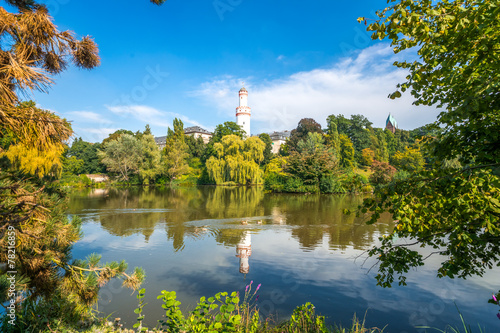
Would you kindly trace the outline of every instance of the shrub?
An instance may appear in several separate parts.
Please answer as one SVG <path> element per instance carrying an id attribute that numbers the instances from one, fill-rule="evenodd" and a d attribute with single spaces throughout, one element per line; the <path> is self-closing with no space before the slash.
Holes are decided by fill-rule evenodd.
<path id="1" fill-rule="evenodd" d="M 391 182 L 395 175 L 397 171 L 395 168 L 388 163 L 384 162 L 381 162 L 374 160 L 371 167 L 372 173 L 370 177 L 370 182 L 375 185 L 384 184 Z"/>
<path id="2" fill-rule="evenodd" d="M 90 178 L 83 174 L 79 176 L 80 182 L 84 184 L 86 186 L 91 186 L 93 182 L 92 181 Z"/>
<path id="3" fill-rule="evenodd" d="M 341 179 L 339 177 L 333 176 L 329 176 L 327 177 L 323 177 L 320 182 L 320 192 L 323 193 L 346 193 L 346 190 Z"/>
<path id="4" fill-rule="evenodd" d="M 396 172 L 393 178 L 393 181 L 401 181 L 407 179 L 410 175 L 410 173 L 409 172 L 402 170 L 400 170 Z"/>
<path id="5" fill-rule="evenodd" d="M 345 174 L 343 179 L 342 180 L 343 186 L 349 194 L 350 193 L 356 193 L 363 192 L 363 189 L 364 185 L 368 184 L 368 178 L 365 176 L 351 172 L 346 174 Z"/>

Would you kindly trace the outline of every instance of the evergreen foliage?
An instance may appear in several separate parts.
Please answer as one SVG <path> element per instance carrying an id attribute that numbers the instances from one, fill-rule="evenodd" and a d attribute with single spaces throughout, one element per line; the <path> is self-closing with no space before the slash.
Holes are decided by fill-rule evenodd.
<path id="1" fill-rule="evenodd" d="M 356 164 L 355 157 L 355 151 L 352 142 L 347 135 L 343 134 L 339 134 L 340 150 L 340 163 L 341 167 L 347 170 L 352 170 Z"/>
<path id="2" fill-rule="evenodd" d="M 150 132 L 147 127 L 140 139 L 140 143 L 142 160 L 140 161 L 139 166 L 138 172 L 144 184 L 153 184 L 156 178 L 161 172 L 161 154 L 156 143 L 152 134 L 146 134 Z"/>
<path id="3" fill-rule="evenodd" d="M 270 161 L 273 155 L 272 151 L 272 147 L 273 143 L 268 133 L 263 133 L 258 136 L 265 144 L 264 157 L 261 163 L 264 165 L 267 165 Z"/>
<path id="4" fill-rule="evenodd" d="M 73 141 L 71 146 L 65 151 L 64 156 L 66 161 L 68 160 L 75 159 L 83 162 L 80 168 L 67 168 L 63 166 L 63 171 L 68 173 L 77 175 L 80 174 L 98 174 L 102 173 L 106 171 L 106 166 L 100 162 L 97 152 L 102 148 L 102 144 L 98 143 L 91 143 L 83 141 L 82 138 L 78 138 Z"/>
<path id="5" fill-rule="evenodd" d="M 4 156 L 9 159 L 13 167 L 26 173 L 41 178 L 48 175 L 55 177 L 61 174 L 62 168 L 62 160 L 61 156 L 65 148 L 64 141 L 69 139 L 72 134 L 72 130 L 70 125 L 65 119 L 61 119 L 52 113 L 35 107 L 35 103 L 31 101 L 20 103 L 17 107 L 5 106 L 5 110 L 0 110 L 0 118 L 2 125 L 2 134 L 11 137 L 0 150 L 0 157 Z"/>
<path id="6" fill-rule="evenodd" d="M 173 131 L 169 127 L 166 142 L 166 146 L 164 150 L 164 161 L 165 173 L 171 183 L 178 177 L 189 172 L 189 166 L 187 160 L 189 156 L 188 151 L 188 146 L 185 139 L 183 122 L 176 117 L 173 121 Z"/>

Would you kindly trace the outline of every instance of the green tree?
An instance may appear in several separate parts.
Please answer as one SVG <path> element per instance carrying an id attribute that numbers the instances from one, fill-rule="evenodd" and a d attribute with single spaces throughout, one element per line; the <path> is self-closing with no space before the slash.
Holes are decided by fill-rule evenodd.
<path id="1" fill-rule="evenodd" d="M 340 150 L 340 166 L 346 170 L 350 170 L 354 168 L 355 166 L 355 153 L 354 148 L 352 142 L 347 135 L 343 134 L 339 134 Z"/>
<path id="2" fill-rule="evenodd" d="M 262 162 L 263 165 L 267 165 L 270 161 L 273 156 L 272 150 L 272 146 L 273 144 L 269 134 L 265 133 L 263 133 L 258 136 L 265 144 L 264 157 L 264 158 Z"/>
<path id="3" fill-rule="evenodd" d="M 379 128 L 374 128 L 374 132 L 376 137 L 376 143 L 374 147 L 373 146 L 375 153 L 375 159 L 382 162 L 388 162 L 389 158 L 389 152 L 385 131 Z M 388 133 L 392 134 L 392 131 Z"/>
<path id="4" fill-rule="evenodd" d="M 214 144 L 215 156 L 210 157 L 206 164 L 206 166 L 210 179 L 217 184 L 222 184 L 228 182 L 232 182 L 238 184 L 258 184 L 262 182 L 262 171 L 259 166 L 264 158 L 265 143 L 257 137 L 252 137 L 248 138 L 243 141 L 238 135 L 226 135 L 221 141 Z"/>
<path id="5" fill-rule="evenodd" d="M 140 139 L 140 143 L 142 159 L 139 164 L 138 172 L 143 181 L 144 184 L 150 184 L 154 183 L 154 179 L 161 173 L 161 153 L 154 139 L 154 136 L 150 134 L 143 134 Z"/>
<path id="6" fill-rule="evenodd" d="M 229 121 L 222 124 L 217 125 L 212 136 L 209 141 L 206 147 L 205 152 L 202 158 L 202 161 L 205 162 L 212 156 L 216 156 L 216 152 L 214 149 L 214 144 L 221 142 L 223 137 L 230 135 L 235 135 L 241 138 L 243 138 L 245 134 L 241 127 L 234 122 Z"/>
<path id="7" fill-rule="evenodd" d="M 63 173 L 68 174 L 75 175 L 79 175 L 81 172 L 82 166 L 83 168 L 84 161 L 75 157 L 76 156 L 72 156 L 68 158 L 63 158 Z"/>
<path id="8" fill-rule="evenodd" d="M 134 136 L 129 134 L 122 134 L 118 139 L 110 141 L 104 144 L 103 150 L 98 152 L 98 156 L 101 158 L 102 163 L 106 165 L 108 171 L 113 172 L 118 174 L 118 178 L 124 181 L 128 181 L 131 175 L 139 172 L 143 158 L 143 154 L 141 142 Z"/>
<path id="9" fill-rule="evenodd" d="M 164 159 L 165 173 L 172 183 L 176 178 L 189 172 L 189 166 L 187 160 L 189 156 L 188 149 L 188 145 L 186 144 L 183 123 L 180 119 L 176 118 L 173 121 L 173 130 L 169 128 L 166 141 L 166 146 L 164 150 Z"/>
<path id="10" fill-rule="evenodd" d="M 234 122 L 230 121 L 217 125 L 212 136 L 210 141 L 217 142 L 221 142 L 223 137 L 229 135 L 235 135 L 241 138 L 243 138 L 245 134 L 241 127 Z"/>
<path id="11" fill-rule="evenodd" d="M 290 155 L 285 171 L 298 178 L 306 185 L 318 186 L 322 178 L 331 176 L 337 168 L 338 162 L 334 152 L 323 144 L 323 137 L 321 133 L 309 132 L 306 139 L 299 141 L 296 151 L 293 151 Z"/>
<path id="12" fill-rule="evenodd" d="M 89 313 L 97 299 L 99 288 L 112 278 L 119 275 L 124 276 L 124 285 L 136 288 L 144 276 L 140 269 L 129 275 L 125 274 L 126 264 L 114 262 L 105 265 L 99 264 L 100 256 L 92 256 L 86 260 L 71 261 L 71 247 L 80 237 L 80 223 L 77 218 L 68 219 L 64 205 L 65 193 L 52 180 L 60 171 L 60 164 L 65 143 L 73 133 L 67 121 L 49 112 L 36 108 L 34 103 L 22 103 L 17 94 L 26 94 L 31 90 L 46 91 L 53 82 L 51 76 L 62 72 L 71 60 L 77 67 L 88 69 L 96 67 L 100 62 L 96 45 L 89 35 L 78 40 L 71 31 L 61 31 L 54 25 L 46 7 L 32 0 L 6 0 L 18 13 L 10 13 L 0 6 L 1 25 L 0 34 L 0 118 L 2 141 L 1 154 L 5 154 L 9 159 L 0 159 L 0 262 L 14 261 L 17 273 L 15 286 L 19 296 L 16 300 L 16 309 L 25 315 L 16 322 L 15 331 L 43 331 L 49 328 L 48 324 L 35 315 L 41 308 L 50 320 L 68 317 L 71 325 Z M 0 272 L 0 301 L 5 304 L 9 285 L 5 272 Z M 14 230 L 15 230 L 16 255 L 14 259 L 8 256 Z M 159 4 L 164 1 L 157 0 L 153 3 Z"/>
<path id="13" fill-rule="evenodd" d="M 287 145 L 290 151 L 296 151 L 298 146 L 299 142 L 308 138 L 308 133 L 318 133 L 322 134 L 323 132 L 321 128 L 321 125 L 311 118 L 304 118 L 299 121 L 297 128 L 296 128 L 291 131 L 290 137 L 287 141 Z"/>
<path id="14" fill-rule="evenodd" d="M 436 249 L 431 255 L 442 255 L 441 264 L 438 269 L 438 276 L 459 277 L 465 278 L 472 275 L 481 275 L 500 260 L 500 179 L 497 172 L 500 162 L 500 83 L 500 47 L 500 32 L 499 7 L 490 1 L 389 1 L 388 7 L 376 14 L 380 17 L 367 28 L 373 32 L 373 38 L 390 39 L 396 53 L 406 49 L 415 48 L 419 56 L 419 60 L 395 62 L 396 66 L 410 71 L 406 79 L 390 97 L 396 98 L 409 89 L 417 105 L 436 105 L 443 108 L 434 126 L 443 128 L 436 136 L 427 141 L 432 157 L 430 168 L 403 181 L 379 189 L 375 197 L 366 201 L 364 207 L 373 211 L 370 221 L 374 223 L 383 211 L 388 210 L 398 223 L 393 233 L 383 238 L 381 245 L 368 252 L 380 260 L 378 279 L 379 285 L 390 286 L 397 274 L 400 284 L 405 284 L 405 274 L 410 268 L 423 265 L 425 258 L 418 251 L 418 246 L 428 246 Z M 444 161 L 459 158 L 464 167 L 460 169 L 444 167 Z M 395 244 L 398 237 L 415 240 L 404 244 Z"/>
<path id="15" fill-rule="evenodd" d="M 100 161 L 97 152 L 101 149 L 102 145 L 98 143 L 91 143 L 83 141 L 82 138 L 78 138 L 73 141 L 71 146 L 65 153 L 65 158 L 70 158 L 74 157 L 78 159 L 83 161 L 83 165 L 81 167 L 78 171 L 78 174 L 90 174 L 101 173 L 105 172 L 106 168 Z"/>
<path id="16" fill-rule="evenodd" d="M 328 125 L 327 129 L 327 133 L 325 137 L 326 141 L 326 144 L 333 149 L 333 150 L 337 156 L 340 154 L 340 142 L 338 128 L 337 124 L 335 120 L 335 116 L 331 115 L 332 116 L 328 116 L 327 121 Z"/>
<path id="17" fill-rule="evenodd" d="M 140 134 L 140 132 L 139 132 L 135 134 L 132 131 L 123 129 L 121 129 L 112 133 L 106 138 L 102 141 L 103 146 L 104 145 L 111 141 L 117 140 L 118 138 L 124 134 L 127 134 L 133 136 L 137 136 L 136 134 Z"/>
<path id="18" fill-rule="evenodd" d="M 339 134 L 343 134 L 348 136 L 352 143 L 355 151 L 356 160 L 361 163 L 362 159 L 362 150 L 372 146 L 372 141 L 376 138 L 371 126 L 372 124 L 364 115 L 351 115 L 350 119 L 346 119 L 343 115 L 331 115 L 327 118 L 328 128 L 328 132 L 332 129 L 334 123 L 336 126 Z"/>
<path id="19" fill-rule="evenodd" d="M 362 150 L 362 152 L 361 163 L 366 166 L 371 166 L 374 160 L 375 154 L 375 153 L 372 149 L 368 148 L 366 148 Z"/>
<path id="20" fill-rule="evenodd" d="M 194 136 L 188 135 L 189 136 L 185 136 L 185 141 L 187 145 L 190 158 L 200 158 L 203 156 L 206 146 L 204 142 L 202 137 L 195 138 Z"/>
<path id="21" fill-rule="evenodd" d="M 372 123 L 364 116 L 362 115 L 352 115 L 350 120 L 351 124 L 348 130 L 348 135 L 352 142 L 359 160 L 360 160 L 362 150 L 370 147 L 371 143 L 371 135 L 372 137 L 371 128 Z"/>
<path id="22" fill-rule="evenodd" d="M 403 170 L 411 173 L 414 172 L 418 172 L 422 170 L 425 164 L 425 160 L 419 148 L 411 148 L 407 147 L 404 152 L 396 152 L 392 159 L 392 165 L 396 167 L 399 170 Z"/>
<path id="23" fill-rule="evenodd" d="M 330 129 L 331 125 L 329 125 L 334 123 L 336 124 L 338 133 L 341 134 L 349 135 L 350 131 L 351 124 L 351 120 L 350 120 L 346 118 L 341 114 L 337 115 L 339 116 L 332 115 L 328 116 L 327 119 L 328 128 Z"/>

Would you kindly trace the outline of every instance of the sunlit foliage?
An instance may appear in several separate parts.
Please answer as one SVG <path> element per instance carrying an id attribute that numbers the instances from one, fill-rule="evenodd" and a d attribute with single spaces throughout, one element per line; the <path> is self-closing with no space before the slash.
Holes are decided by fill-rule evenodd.
<path id="1" fill-rule="evenodd" d="M 189 147 L 186 143 L 183 123 L 180 119 L 176 118 L 173 121 L 173 131 L 169 127 L 166 142 L 166 146 L 164 150 L 164 163 L 165 173 L 172 183 L 177 177 L 178 177 L 189 172 L 189 166 L 187 160 L 189 156 L 188 149 Z"/>
<path id="2" fill-rule="evenodd" d="M 66 120 L 62 119 L 50 112 L 35 107 L 34 102 L 21 103 L 17 108 L 7 107 L 0 111 L 0 119 L 2 122 L 2 127 L 5 132 L 11 134 L 12 139 L 9 146 L 4 150 L 0 149 L 0 156 L 5 156 L 11 161 L 12 167 L 25 172 L 31 175 L 42 177 L 48 175 L 56 176 L 60 174 L 62 167 L 61 155 L 65 148 L 64 141 L 68 139 L 72 133 L 71 126 Z"/>
<path id="3" fill-rule="evenodd" d="M 215 156 L 210 157 L 206 164 L 207 170 L 212 181 L 219 185 L 228 182 L 232 182 L 236 184 L 257 184 L 262 182 L 262 171 L 258 165 L 264 158 L 265 143 L 257 137 L 250 137 L 243 141 L 239 136 L 233 135 L 228 135 L 223 137 L 220 143 L 214 143 Z"/>
<path id="4" fill-rule="evenodd" d="M 494 1 L 426 1 L 414 0 L 404 1 L 388 0 L 389 7 L 377 12 L 378 19 L 367 27 L 376 39 L 390 39 L 395 53 L 414 48 L 420 58 L 410 61 L 397 61 L 395 65 L 408 71 L 407 78 L 390 97 L 397 98 L 409 90 L 418 105 L 435 105 L 443 109 L 433 127 L 437 130 L 428 138 L 426 147 L 431 153 L 428 169 L 389 186 L 379 188 L 375 197 L 365 202 L 364 211 L 372 210 L 371 223 L 375 222 L 383 211 L 389 211 L 398 223 L 393 233 L 381 239 L 382 244 L 370 250 L 370 255 L 378 257 L 380 265 L 377 278 L 379 285 L 390 286 L 397 275 L 401 285 L 406 281 L 405 273 L 410 269 L 424 264 L 425 257 L 417 251 L 419 246 L 427 246 L 435 249 L 430 255 L 441 255 L 438 276 L 459 277 L 465 278 L 472 275 L 482 275 L 487 268 L 500 264 L 500 180 L 499 176 L 500 158 L 500 71 L 500 24 L 498 3 Z M 446 166 L 446 162 L 459 159 L 461 168 Z M 405 244 L 396 243 L 399 238 L 407 238 Z M 388 140 L 389 150 L 393 144 Z"/>
<path id="5" fill-rule="evenodd" d="M 131 175 L 138 173 L 143 159 L 141 142 L 134 136 L 127 134 L 123 134 L 118 139 L 107 142 L 104 146 L 102 151 L 98 151 L 98 155 L 101 159 L 101 162 L 106 165 L 108 170 L 117 174 L 119 179 L 126 181 L 128 181 Z"/>

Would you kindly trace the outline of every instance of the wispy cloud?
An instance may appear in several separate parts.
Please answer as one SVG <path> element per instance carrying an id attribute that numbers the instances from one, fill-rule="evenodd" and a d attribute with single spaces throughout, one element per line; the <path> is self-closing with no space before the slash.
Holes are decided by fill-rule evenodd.
<path id="1" fill-rule="evenodd" d="M 118 130 L 120 128 L 114 127 L 94 127 L 88 128 L 76 127 L 78 128 L 74 128 L 76 137 L 82 137 L 83 141 L 94 142 L 99 142 L 106 138 L 107 137 L 112 133 Z"/>
<path id="2" fill-rule="evenodd" d="M 299 120 L 306 117 L 313 118 L 326 127 L 326 117 L 331 114 L 342 114 L 348 117 L 353 114 L 362 114 L 372 121 L 376 127 L 383 127 L 389 112 L 395 116 L 402 129 L 412 129 L 435 120 L 438 112 L 435 108 L 412 106 L 412 98 L 408 93 L 398 100 L 391 100 L 386 97 L 396 89 L 396 84 L 404 81 L 407 72 L 396 68 L 392 65 L 395 60 L 400 59 L 402 55 L 394 55 L 391 48 L 386 45 L 377 45 L 363 50 L 353 57 L 341 59 L 330 67 L 301 72 L 279 79 L 259 82 L 251 78 L 242 79 L 230 76 L 222 76 L 201 84 L 199 88 L 191 94 L 202 99 L 214 106 L 220 112 L 233 119 L 238 100 L 236 96 L 242 81 L 247 82 L 246 87 L 249 91 L 249 104 L 252 108 L 253 133 L 295 128 Z"/>
<path id="3" fill-rule="evenodd" d="M 66 113 L 69 117 L 70 118 L 74 118 L 80 122 L 92 122 L 107 123 L 111 123 L 113 122 L 109 120 L 104 118 L 102 114 L 94 113 L 96 112 L 84 111 L 71 111 Z"/>
<path id="4" fill-rule="evenodd" d="M 165 128 L 172 127 L 173 119 L 178 118 L 182 120 L 185 126 L 198 126 L 203 127 L 203 125 L 196 121 L 191 119 L 184 115 L 174 112 L 164 111 L 145 105 L 116 105 L 112 106 L 106 106 L 107 109 L 117 115 L 123 118 L 133 118 L 143 123 Z"/>

